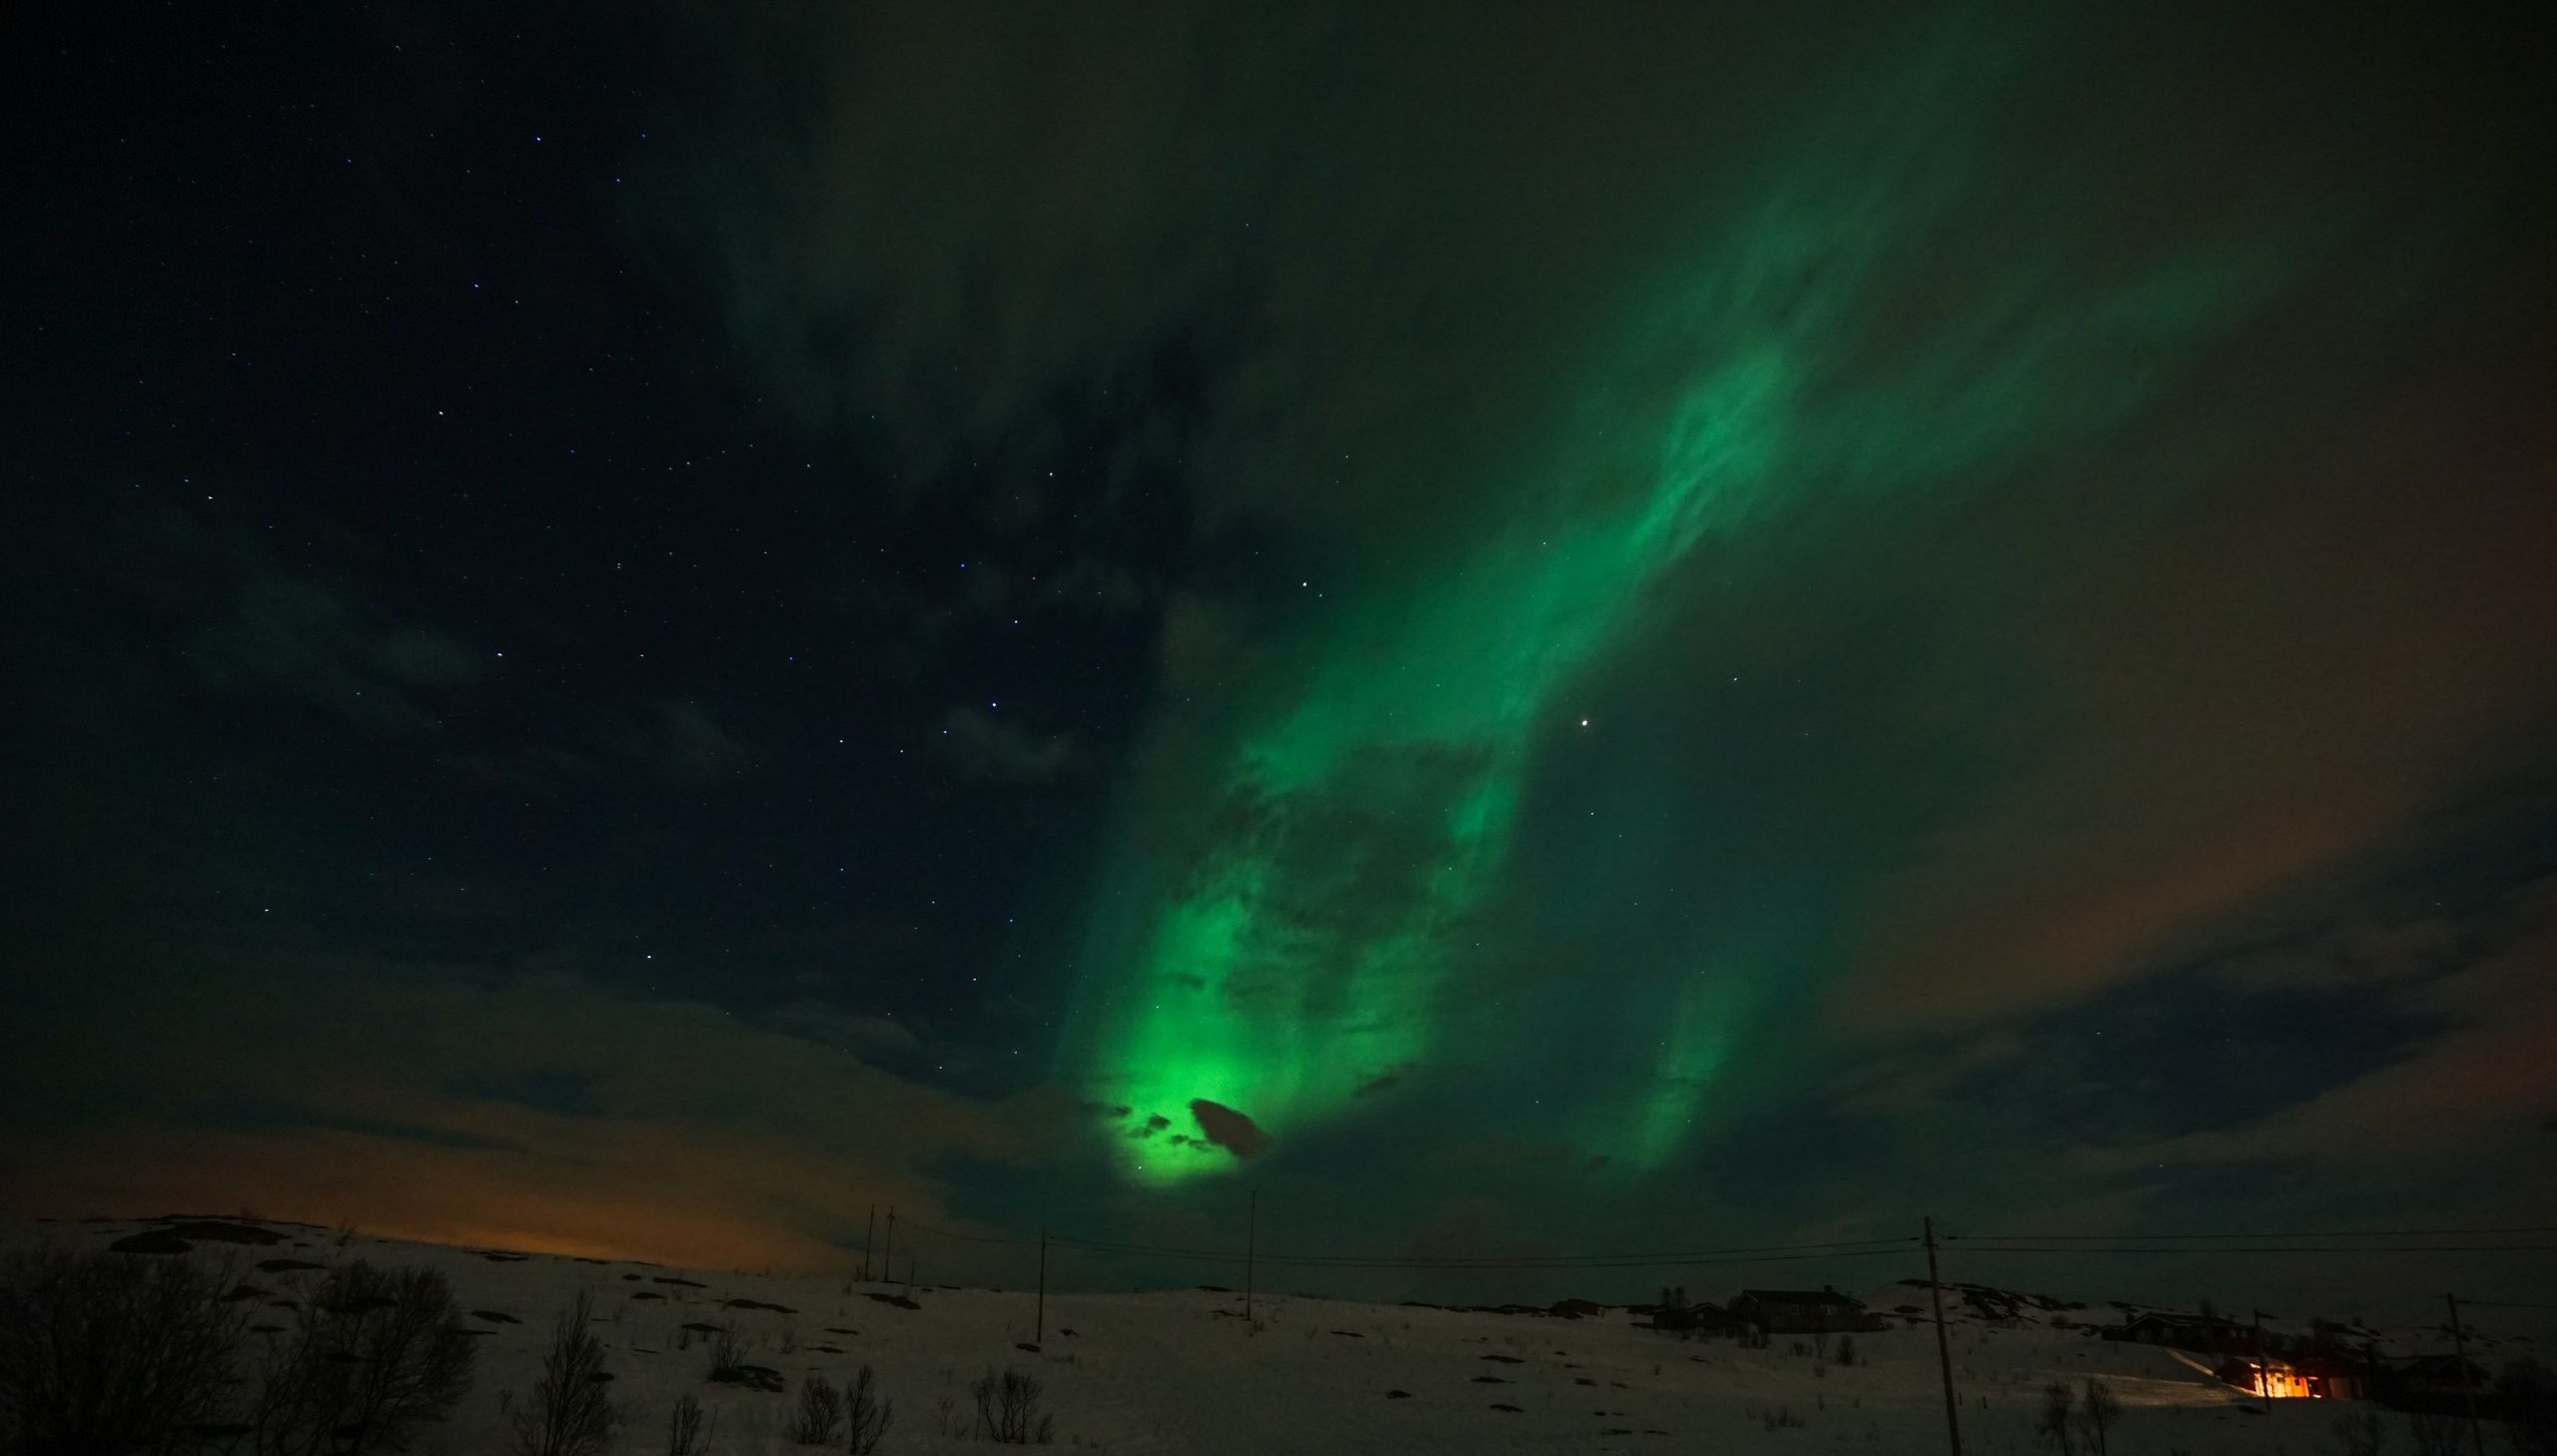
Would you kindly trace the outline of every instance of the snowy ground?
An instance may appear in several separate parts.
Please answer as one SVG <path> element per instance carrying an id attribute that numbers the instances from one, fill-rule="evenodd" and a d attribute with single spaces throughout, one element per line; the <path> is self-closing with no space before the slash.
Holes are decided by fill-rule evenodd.
<path id="1" fill-rule="evenodd" d="M 1947 1444 L 1932 1331 L 1922 1324 L 1855 1336 L 1860 1360 L 1847 1367 L 1793 1352 L 1785 1335 L 1763 1352 L 1660 1335 L 1618 1309 L 1580 1320 L 1285 1297 L 1256 1299 L 1257 1326 L 1240 1317 L 1240 1297 L 1216 1292 L 1051 1293 L 1046 1341 L 1031 1351 L 1033 1299 L 1029 1291 L 918 1288 L 914 1310 L 883 1302 L 902 1286 L 702 1271 L 544 1255 L 507 1255 L 281 1225 L 291 1238 L 279 1246 L 203 1250 L 239 1261 L 247 1281 L 283 1299 L 301 1274 L 257 1271 L 260 1259 L 427 1264 L 447 1273 L 478 1336 L 478 1377 L 458 1415 L 416 1447 L 447 1456 L 505 1451 L 504 1401 L 531 1389 L 554 1310 L 587 1292 L 629 1417 L 617 1452 L 663 1451 L 666 1410 L 686 1390 L 716 1411 L 722 1456 L 800 1451 L 781 1433 L 801 1380 L 816 1373 L 840 1382 L 866 1362 L 896 1409 L 885 1452 L 985 1449 L 968 1439 L 969 1383 L 987 1369 L 1021 1368 L 1044 1381 L 1060 1447 L 1129 1452 L 1232 1453 L 1715 1452 L 1938 1452 Z M 2102 1342 L 2089 1330 L 2028 1321 L 2002 1327 L 1950 1311 L 1966 1449 L 1981 1456 L 2041 1450 L 2029 1432 L 2048 1380 L 2103 1377 L 2124 1402 L 2114 1452 L 2306 1453 L 2333 1450 L 2334 1404 L 2288 1401 L 2265 1415 L 2159 1350 Z M 765 1395 L 706 1383 L 708 1358 L 681 1326 L 731 1319 L 790 1386 Z M 97 1247 L 148 1224 L 0 1224 L 0 1240 Z M 1894 1287 L 1875 1296 L 1884 1309 L 1919 1293 Z M 945 1435 L 939 1407 L 947 1400 L 956 1428 Z M 730 1308 L 728 1300 L 751 1300 L 782 1309 Z"/>

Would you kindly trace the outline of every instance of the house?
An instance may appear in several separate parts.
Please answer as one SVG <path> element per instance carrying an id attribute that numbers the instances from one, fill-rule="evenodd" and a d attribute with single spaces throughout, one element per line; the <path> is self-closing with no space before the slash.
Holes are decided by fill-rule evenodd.
<path id="1" fill-rule="evenodd" d="M 1830 1288 L 1814 1291 L 1744 1289 L 1729 1304 L 1729 1315 L 1736 1321 L 1753 1325 L 1766 1333 L 1834 1333 L 1879 1329 L 1885 1326 L 1881 1318 L 1868 1312 L 1862 1301 Z"/>
<path id="2" fill-rule="evenodd" d="M 1729 1311 L 1710 1302 L 1697 1302 L 1684 1305 L 1662 1305 L 1654 1308 L 1651 1321 L 1653 1328 L 1699 1334 L 1722 1335 L 1731 1333 L 1741 1323 Z"/>
<path id="3" fill-rule="evenodd" d="M 2293 1359 L 2235 1356 L 2222 1361 L 2213 1374 L 2224 1383 L 2256 1397 L 2279 1399 L 2362 1399 L 2367 1392 L 2367 1368 L 2355 1361 L 2329 1356 L 2301 1356 Z"/>
<path id="4" fill-rule="evenodd" d="M 2194 1315 L 2163 1311 L 2145 1311 L 2120 1325 L 2105 1326 L 2100 1332 L 2104 1339 L 2146 1344 L 2206 1354 L 2250 1353 L 2256 1348 L 2253 1330 L 2232 1320 L 2212 1315 Z"/>
<path id="5" fill-rule="evenodd" d="M 2415 1413 L 2464 1415 L 2472 1406 L 2482 1415 L 2493 1416 L 2501 1409 L 2491 1374 L 2477 1363 L 2446 1354 L 2431 1354 L 2384 1362 L 2372 1370 L 2368 1384 L 2371 1398 L 2394 1409 Z"/>

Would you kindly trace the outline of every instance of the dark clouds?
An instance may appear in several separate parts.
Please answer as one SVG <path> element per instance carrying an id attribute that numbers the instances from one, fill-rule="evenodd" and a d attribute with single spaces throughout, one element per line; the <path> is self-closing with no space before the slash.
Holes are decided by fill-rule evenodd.
<path id="1" fill-rule="evenodd" d="M 1250 1158 L 1261 1152 L 1268 1142 L 1268 1135 L 1246 1114 L 1208 1099 L 1194 1099 L 1189 1108 L 1206 1138 L 1239 1158 Z"/>
<path id="2" fill-rule="evenodd" d="M 53 1026 L 97 1029 L 10 1048 L 13 1074 L 45 1089 L 42 1116 L 12 1132 L 12 1152 L 56 1169 L 50 1208 L 118 1207 L 181 1186 L 214 1203 L 358 1220 L 373 1231 L 518 1246 L 639 1253 L 710 1265 L 819 1265 L 860 1232 L 860 1210 L 874 1198 L 930 1222 L 941 1201 L 913 1165 L 948 1156 L 1031 1163 L 1056 1155 L 1065 1108 L 1035 1093 L 1006 1104 L 951 1097 L 866 1067 L 852 1052 L 696 1005 L 631 999 L 558 971 L 418 965 L 237 964 L 171 947 L 151 959 L 186 956 L 190 991 L 172 996 L 166 966 L 113 971 L 47 998 Z"/>
<path id="3" fill-rule="evenodd" d="M 735 131 L 666 184 L 668 233 L 722 283 L 736 327 L 793 410 L 824 425 L 897 437 L 920 482 L 1001 466 L 1038 483 L 1040 459 L 1066 443 L 1062 406 L 1121 411 L 1106 466 L 1118 475 L 1175 465 L 1216 518 L 1264 507 L 1298 525 L 1442 531 L 1436 509 L 1525 424 L 1555 409 L 1548 369 L 1612 319 L 1625 274 L 1675 226 L 1712 212 L 1711 188 L 1663 184 L 1741 171 L 1748 128 L 1805 101 L 1833 36 L 1853 37 L 1845 63 L 1882 41 L 1850 7 L 1798 26 L 1636 11 L 1551 22 L 1486 21 L 1462 7 L 1312 7 L 1208 12 L 1142 9 L 1073 18 L 1003 7 L 807 12 L 776 24 L 708 25 L 705 38 L 737 68 L 721 98 Z"/>
<path id="4" fill-rule="evenodd" d="M 1060 732 L 1043 732 L 1018 720 L 999 717 L 1000 705 L 991 702 L 985 710 L 969 707 L 956 708 L 946 717 L 942 731 L 950 758 L 965 773 L 975 777 L 1034 782 L 1076 770 L 1082 758 L 1072 737 Z"/>
<path id="5" fill-rule="evenodd" d="M 400 732 L 430 732 L 433 717 L 420 697 L 466 687 L 480 674 L 483 655 L 431 628 L 388 626 L 329 586 L 262 571 L 240 581 L 235 609 L 180 650 L 210 684 L 233 691 L 271 691 L 294 696 L 372 728 Z"/>

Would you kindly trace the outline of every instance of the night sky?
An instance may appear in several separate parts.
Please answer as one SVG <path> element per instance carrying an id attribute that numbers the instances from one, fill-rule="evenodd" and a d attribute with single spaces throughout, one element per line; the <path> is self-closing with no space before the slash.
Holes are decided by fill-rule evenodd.
<path id="1" fill-rule="evenodd" d="M 875 1204 L 943 1229 L 1225 1244 L 1257 1191 L 1264 1239 L 1289 1248 L 1498 1257 L 1966 1230 L 2048 1233 L 2531 1226 L 2557 1201 L 2557 390 L 2550 106 L 2534 37 L 2473 6 L 434 5 L 28 5 L 0 33 L 12 224 L 0 234 L 7 710 L 0 718 L 0 1178 L 21 1213 L 257 1209 L 391 1233 L 742 1267 L 842 1268 Z M 2329 1297 L 2334 1260 L 2017 1258 L 1948 1273 L 2121 1294 Z M 2452 1286 L 2557 1292 L 2541 1252 L 2375 1258 L 2337 1302 Z M 1021 1278 L 990 1245 L 924 1244 L 944 1276 Z M 1189 1283 L 1196 1269 L 1095 1257 L 1072 1277 Z"/>

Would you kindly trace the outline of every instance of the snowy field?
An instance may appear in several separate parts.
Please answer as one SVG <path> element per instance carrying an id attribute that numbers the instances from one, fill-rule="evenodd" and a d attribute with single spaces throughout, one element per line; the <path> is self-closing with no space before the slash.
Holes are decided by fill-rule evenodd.
<path id="1" fill-rule="evenodd" d="M 277 1224 L 287 1241 L 270 1246 L 205 1245 L 196 1256 L 235 1260 L 241 1279 L 272 1301 L 289 1301 L 310 1270 L 261 1270 L 260 1262 L 426 1264 L 450 1278 L 477 1347 L 476 1380 L 453 1420 L 429 1431 L 413 1449 L 449 1456 L 507 1451 L 505 1408 L 532 1388 L 555 1311 L 587 1293 L 627 1420 L 615 1452 L 663 1452 L 667 1411 L 682 1393 L 696 1394 L 717 1417 L 716 1451 L 731 1456 L 801 1451 L 783 1433 L 801 1383 L 814 1374 L 842 1383 L 867 1362 L 895 1407 L 886 1453 L 987 1449 L 970 1438 L 970 1383 L 986 1372 L 1017 1368 L 1041 1380 L 1059 1447 L 1122 1452 L 1218 1453 L 1758 1452 L 1938 1452 L 1947 1446 L 1932 1330 L 1922 1323 L 1856 1335 L 1856 1363 L 1823 1361 L 1780 1334 L 1765 1351 L 1655 1333 L 1620 1308 L 1577 1319 L 1263 1295 L 1247 1323 L 1239 1296 L 1211 1291 L 1049 1294 L 1046 1341 L 1032 1349 L 1033 1295 L 1025 1290 L 917 1288 L 912 1309 L 890 1302 L 903 1286 L 809 1277 L 768 1277 L 394 1241 Z M 2037 1314 L 2005 1326 L 1949 1309 L 1967 1450 L 1987 1456 L 2043 1450 L 2031 1433 L 2046 1382 L 2102 1377 L 2123 1402 L 2114 1453 L 2308 1453 L 2334 1450 L 2335 1404 L 2287 1401 L 2267 1415 L 2156 1349 L 2106 1342 L 2074 1323 L 2056 1328 Z M 698 1326 L 731 1321 L 752 1348 L 746 1359 L 781 1372 L 781 1394 L 711 1384 Z M 100 1248 L 148 1223 L 0 1224 L 9 1243 Z M 1923 1299 L 1923 1290 L 1886 1285 L 1869 1300 L 1879 1310 Z M 252 1321 L 282 1325 L 287 1307 Z"/>

